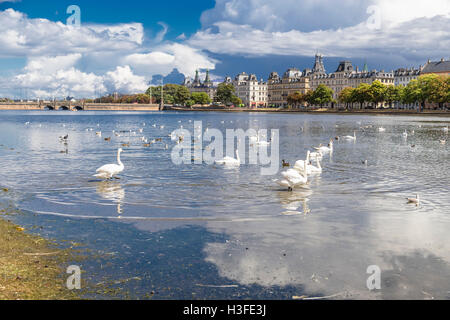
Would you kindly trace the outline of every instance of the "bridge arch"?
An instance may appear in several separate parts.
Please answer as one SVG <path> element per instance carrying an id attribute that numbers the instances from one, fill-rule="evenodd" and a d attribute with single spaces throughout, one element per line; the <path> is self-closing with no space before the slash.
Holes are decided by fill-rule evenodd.
<path id="1" fill-rule="evenodd" d="M 72 109 L 76 111 L 81 111 L 85 109 L 81 106 L 76 106 Z"/>
<path id="2" fill-rule="evenodd" d="M 51 105 L 46 105 L 44 108 L 44 110 L 55 110 L 55 108 Z"/>
<path id="3" fill-rule="evenodd" d="M 68 111 L 69 109 L 69 107 L 67 106 L 61 106 L 57 109 L 60 110 Z"/>

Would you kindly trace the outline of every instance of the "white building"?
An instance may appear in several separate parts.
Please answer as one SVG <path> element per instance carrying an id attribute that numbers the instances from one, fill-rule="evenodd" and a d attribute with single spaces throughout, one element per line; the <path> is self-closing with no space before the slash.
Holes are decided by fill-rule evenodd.
<path id="1" fill-rule="evenodd" d="M 420 70 L 418 69 L 408 69 L 400 68 L 402 69 L 397 69 L 394 73 L 394 82 L 395 86 L 401 85 L 406 86 L 413 80 L 417 79 L 420 75 Z"/>
<path id="2" fill-rule="evenodd" d="M 256 75 L 252 74 L 248 75 L 244 72 L 237 75 L 232 83 L 236 90 L 236 94 L 242 101 L 244 105 L 251 107 L 266 107 L 268 104 L 268 87 L 267 83 L 262 80 L 258 80 Z"/>

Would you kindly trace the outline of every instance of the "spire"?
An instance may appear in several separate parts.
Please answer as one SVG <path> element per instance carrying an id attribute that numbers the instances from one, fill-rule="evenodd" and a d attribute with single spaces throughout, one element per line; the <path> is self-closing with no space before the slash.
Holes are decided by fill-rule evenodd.
<path id="1" fill-rule="evenodd" d="M 196 72 L 193 84 L 195 85 L 193 86 L 199 86 L 201 84 L 199 76 L 199 73 L 197 69 Z"/>
<path id="2" fill-rule="evenodd" d="M 318 52 L 315 56 L 315 63 L 313 68 L 312 73 L 326 73 L 325 68 L 323 62 L 323 55 L 319 53 Z"/>

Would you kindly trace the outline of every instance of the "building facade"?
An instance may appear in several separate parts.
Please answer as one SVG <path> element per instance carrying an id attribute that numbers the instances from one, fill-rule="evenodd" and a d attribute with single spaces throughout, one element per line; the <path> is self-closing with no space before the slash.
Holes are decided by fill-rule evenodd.
<path id="1" fill-rule="evenodd" d="M 184 82 L 183 85 L 188 88 L 191 93 L 197 92 L 198 93 L 203 92 L 208 94 L 209 98 L 213 101 L 217 93 L 217 87 L 215 87 L 213 83 L 210 79 L 209 72 L 209 70 L 206 71 L 206 74 L 204 82 L 201 82 L 198 71 L 197 69 L 196 74 L 194 79 L 192 82 L 192 79 L 186 77 Z"/>
<path id="2" fill-rule="evenodd" d="M 284 74 L 282 78 L 276 72 L 272 72 L 269 76 L 268 83 L 268 105 L 276 107 L 283 107 L 288 105 L 287 99 L 290 94 L 297 92 L 304 94 L 310 90 L 308 77 L 304 77 L 302 72 L 298 69 L 294 68 L 289 68 Z"/>
<path id="3" fill-rule="evenodd" d="M 396 86 L 400 85 L 407 86 L 412 80 L 416 80 L 420 75 L 420 69 L 417 69 L 401 68 L 394 71 L 394 85 Z"/>
<path id="4" fill-rule="evenodd" d="M 256 75 L 252 74 L 249 75 L 244 72 L 237 75 L 233 81 L 231 82 L 235 89 L 236 96 L 240 98 L 245 106 L 252 107 L 268 107 L 268 84 L 262 80 L 257 79 Z M 229 78 L 224 81 L 230 80 Z"/>

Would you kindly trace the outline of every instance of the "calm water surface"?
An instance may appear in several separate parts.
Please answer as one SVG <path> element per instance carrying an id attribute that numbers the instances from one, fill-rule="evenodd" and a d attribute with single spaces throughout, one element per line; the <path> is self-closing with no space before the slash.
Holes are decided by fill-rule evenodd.
<path id="1" fill-rule="evenodd" d="M 130 277 L 132 297 L 144 297 L 151 289 L 156 292 L 155 298 L 290 298 L 294 295 L 323 296 L 339 294 L 336 298 L 371 299 L 411 298 L 416 299 L 450 299 L 450 200 L 449 143 L 442 145 L 439 140 L 448 138 L 442 128 L 450 124 L 447 118 L 413 117 L 276 114 L 172 113 L 2 112 L 0 116 L 1 185 L 13 190 L 17 207 L 29 214 L 21 218 L 21 224 L 42 226 L 42 234 L 53 238 L 80 241 L 111 256 L 109 263 L 85 266 L 96 281 L 104 276 Z M 170 155 L 174 144 L 168 135 L 180 126 L 193 131 L 194 121 L 203 121 L 203 127 L 222 129 L 280 129 L 280 158 L 292 163 L 306 157 L 306 152 L 336 136 L 357 134 L 357 143 L 336 141 L 333 154 L 323 158 L 323 175 L 311 177 L 308 187 L 288 192 L 272 182 L 281 175 L 261 176 L 259 165 L 243 165 L 235 170 L 213 165 L 173 165 Z M 117 181 L 98 182 L 92 176 L 100 165 L 115 162 L 117 148 L 129 143 L 122 154 L 125 170 Z M 369 265 L 378 265 L 382 271 L 382 289 L 371 293 L 366 286 Z M 146 148 L 139 138 L 143 136 L 164 141 Z M 419 206 L 407 205 L 405 198 L 417 195 L 423 200 Z M 60 143 L 58 137 L 69 133 L 68 146 Z M 111 131 L 129 131 L 117 138 Z M 377 131 L 379 125 L 387 129 L 383 134 Z M 401 137 L 405 129 L 409 132 L 408 139 Z M 95 131 L 103 131 L 100 139 Z"/>

